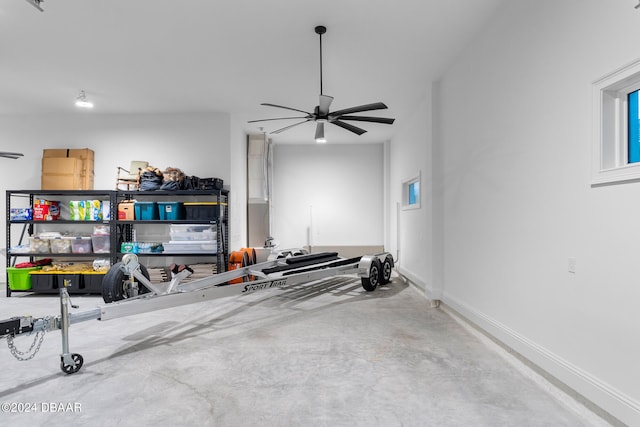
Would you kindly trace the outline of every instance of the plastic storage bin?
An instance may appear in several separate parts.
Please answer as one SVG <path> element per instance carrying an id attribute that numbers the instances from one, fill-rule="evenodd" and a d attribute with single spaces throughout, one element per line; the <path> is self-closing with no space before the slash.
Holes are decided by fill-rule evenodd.
<path id="1" fill-rule="evenodd" d="M 187 231 L 185 232 L 170 232 L 170 237 L 172 242 L 175 241 L 216 241 L 216 231 Z"/>
<path id="2" fill-rule="evenodd" d="M 220 205 L 216 202 L 184 202 L 185 210 L 185 220 L 208 220 L 221 218 L 221 214 Z"/>
<path id="3" fill-rule="evenodd" d="M 180 241 L 178 242 L 173 242 L 163 243 L 164 251 L 165 254 L 188 253 L 215 253 L 217 250 L 217 241 Z"/>
<path id="4" fill-rule="evenodd" d="M 71 242 L 72 238 L 66 237 L 61 237 L 59 238 L 49 239 L 50 253 L 72 253 L 72 247 Z"/>
<path id="5" fill-rule="evenodd" d="M 34 271 L 36 272 L 30 273 L 32 284 L 32 290 L 39 292 L 48 292 L 50 293 L 57 292 L 58 287 L 58 283 L 57 281 L 58 275 L 53 273 L 38 271 Z"/>
<path id="6" fill-rule="evenodd" d="M 30 251 L 33 253 L 50 253 L 50 240 L 52 239 L 35 237 L 30 237 Z"/>
<path id="7" fill-rule="evenodd" d="M 17 267 L 7 267 L 9 286 L 10 290 L 28 290 L 32 289 L 32 282 L 30 272 L 40 270 L 41 267 L 15 268 Z"/>
<path id="8" fill-rule="evenodd" d="M 135 220 L 155 220 L 159 219 L 158 212 L 157 202 L 135 202 L 134 206 L 135 214 Z"/>
<path id="9" fill-rule="evenodd" d="M 90 237 L 78 237 L 71 240 L 72 252 L 76 254 L 91 253 L 92 251 L 92 245 Z"/>
<path id="10" fill-rule="evenodd" d="M 170 236 L 172 242 L 179 241 L 215 241 L 217 236 L 213 226 L 204 224 L 172 224 L 170 227 Z"/>
<path id="11" fill-rule="evenodd" d="M 202 224 L 170 224 L 170 233 L 191 232 L 214 232 L 214 229 L 212 225 Z"/>
<path id="12" fill-rule="evenodd" d="M 183 220 L 185 217 L 184 207 L 183 203 L 179 202 L 157 202 L 158 207 L 159 219 L 162 220 Z"/>
<path id="13" fill-rule="evenodd" d="M 83 276 L 82 274 L 59 272 L 35 272 L 31 274 L 32 278 L 32 290 L 36 292 L 45 293 L 58 293 L 60 288 L 64 286 L 64 281 L 67 280 L 68 282 L 67 290 L 71 293 L 78 292 L 84 287 Z"/>
<path id="14" fill-rule="evenodd" d="M 110 253 L 110 235 L 102 234 L 91 234 L 91 241 L 94 253 Z"/>
<path id="15" fill-rule="evenodd" d="M 102 283 L 105 273 L 95 272 L 97 273 L 87 273 L 83 274 L 84 290 L 88 293 L 102 293 Z"/>

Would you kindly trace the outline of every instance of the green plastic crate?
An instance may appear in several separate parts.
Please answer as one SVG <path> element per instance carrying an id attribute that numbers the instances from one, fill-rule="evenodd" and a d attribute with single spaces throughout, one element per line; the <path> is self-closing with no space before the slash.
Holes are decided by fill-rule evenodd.
<path id="1" fill-rule="evenodd" d="M 25 268 L 7 267 L 9 286 L 10 290 L 28 290 L 32 289 L 31 276 L 28 272 L 39 270 L 43 267 L 31 267 Z"/>

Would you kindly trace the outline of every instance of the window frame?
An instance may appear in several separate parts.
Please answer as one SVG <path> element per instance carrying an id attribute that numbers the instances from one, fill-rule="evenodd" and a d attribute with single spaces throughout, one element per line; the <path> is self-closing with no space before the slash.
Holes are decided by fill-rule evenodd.
<path id="1" fill-rule="evenodd" d="M 402 190 L 402 210 L 421 209 L 422 189 L 423 187 L 421 183 L 421 172 L 418 172 L 418 174 L 406 179 L 402 180 L 401 184 Z M 418 192 L 415 203 L 410 204 L 410 189 L 412 185 L 418 183 Z"/>
<path id="2" fill-rule="evenodd" d="M 593 83 L 593 125 L 594 131 L 592 139 L 592 185 L 619 183 L 629 181 L 640 180 L 640 162 L 628 163 L 628 94 L 635 91 L 640 90 L 640 59 L 639 59 L 601 78 Z"/>

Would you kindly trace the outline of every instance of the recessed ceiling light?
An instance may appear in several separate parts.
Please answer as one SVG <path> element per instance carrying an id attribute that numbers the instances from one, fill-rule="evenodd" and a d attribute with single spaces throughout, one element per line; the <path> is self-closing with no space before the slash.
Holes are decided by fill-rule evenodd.
<path id="1" fill-rule="evenodd" d="M 76 99 L 75 104 L 77 107 L 84 108 L 88 108 L 90 109 L 94 107 L 93 103 L 87 100 L 84 90 L 81 90 L 79 95 Z"/>

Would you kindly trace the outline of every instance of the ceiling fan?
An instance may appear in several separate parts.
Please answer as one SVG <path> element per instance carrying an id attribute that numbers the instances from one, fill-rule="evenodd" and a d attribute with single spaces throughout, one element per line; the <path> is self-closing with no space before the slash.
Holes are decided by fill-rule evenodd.
<path id="1" fill-rule="evenodd" d="M 323 94 L 322 65 L 322 36 L 326 31 L 326 27 L 322 26 L 315 26 L 315 32 L 319 35 L 320 47 L 320 87 L 319 104 L 313 109 L 313 113 L 299 109 L 268 103 L 262 103 L 261 105 L 285 109 L 300 112 L 306 116 L 282 117 L 277 118 L 254 120 L 248 122 L 252 123 L 266 121 L 292 119 L 304 119 L 304 120 L 271 132 L 273 134 L 277 134 L 304 123 L 311 121 L 317 122 L 315 138 L 317 142 L 327 142 L 324 138 L 324 123 L 330 123 L 354 133 L 360 136 L 367 131 L 344 121 L 355 121 L 388 124 L 393 124 L 395 119 L 390 118 L 350 115 L 353 113 L 358 113 L 368 111 L 379 110 L 388 108 L 384 103 L 379 102 L 357 106 L 336 111 L 330 111 L 330 105 L 334 98 Z"/>
<path id="2" fill-rule="evenodd" d="M 0 157 L 8 158 L 13 159 L 17 159 L 21 157 L 23 157 L 23 155 L 22 153 L 10 152 L 6 152 L 0 151 Z"/>

